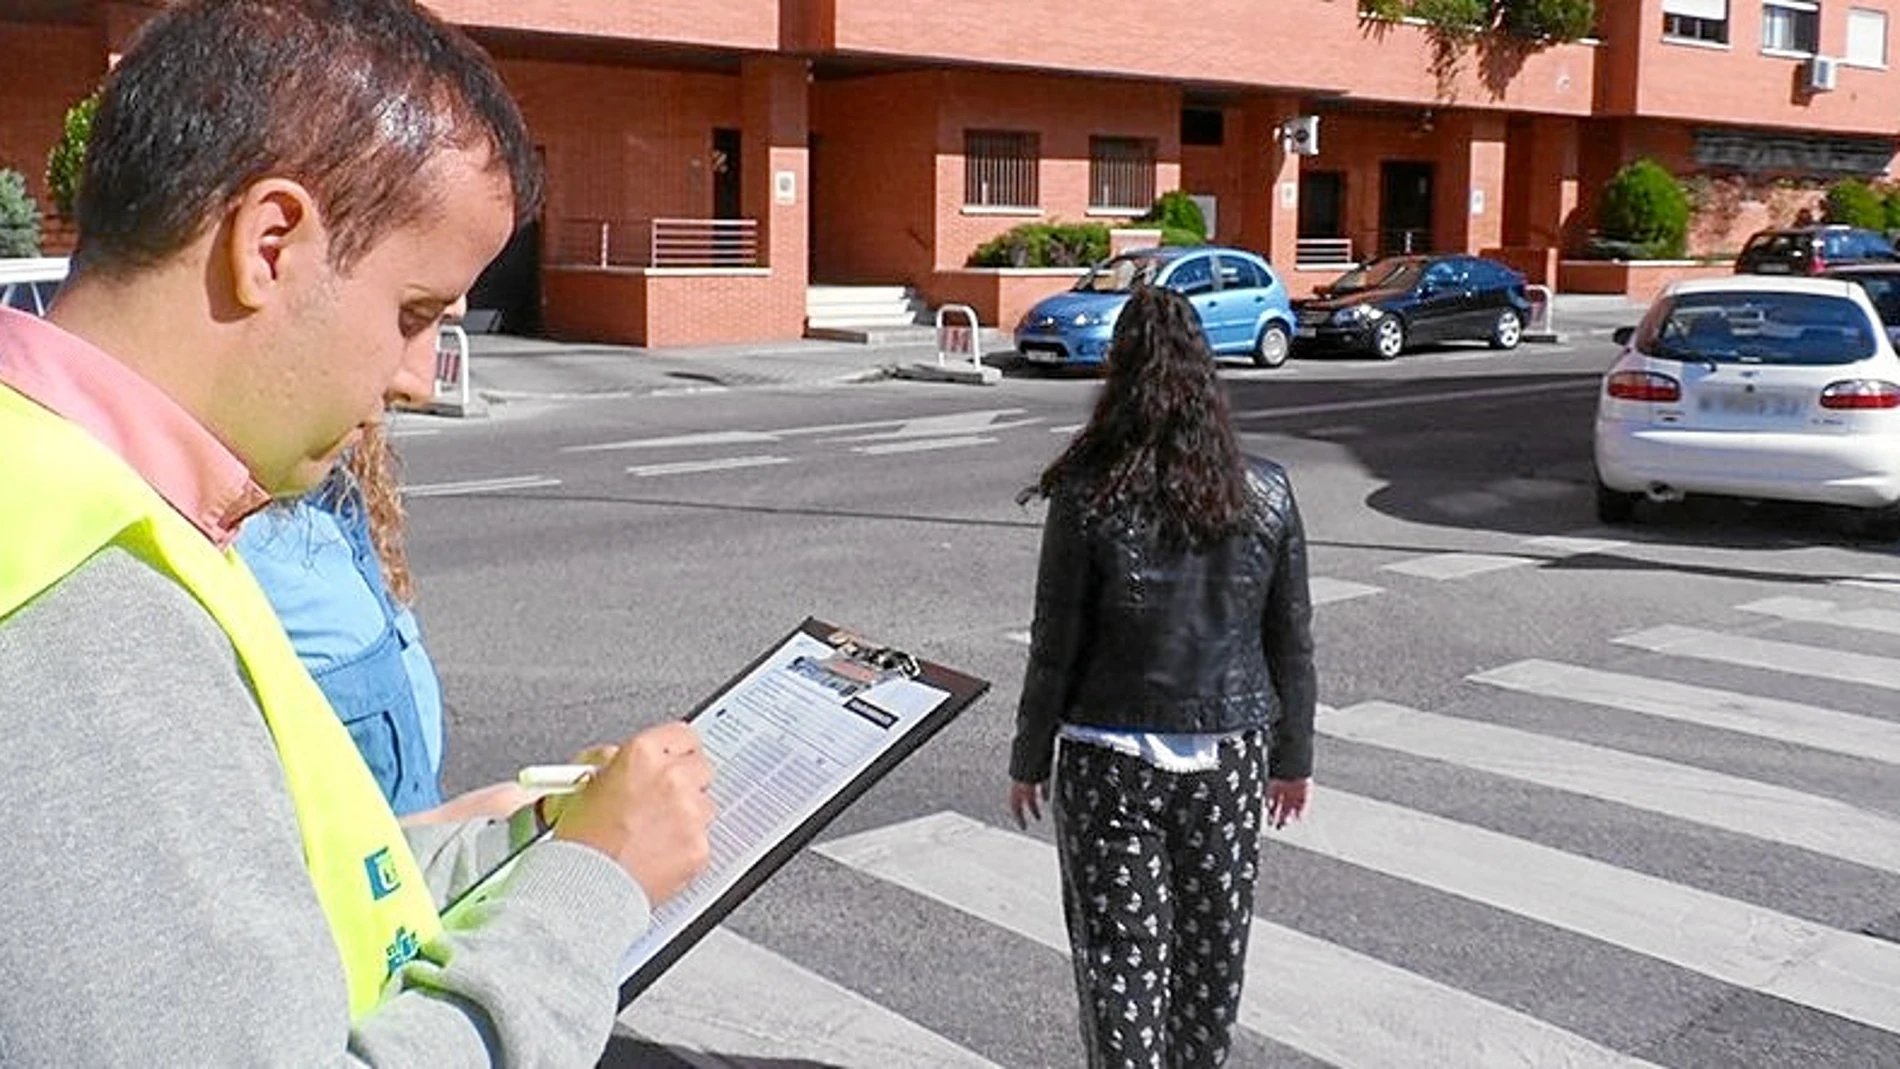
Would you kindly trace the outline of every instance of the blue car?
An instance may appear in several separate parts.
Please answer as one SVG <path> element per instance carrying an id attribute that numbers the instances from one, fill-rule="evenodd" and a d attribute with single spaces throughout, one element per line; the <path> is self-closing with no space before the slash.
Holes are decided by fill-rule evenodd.
<path id="1" fill-rule="evenodd" d="M 1105 359 L 1118 315 L 1136 284 L 1164 285 L 1187 296 L 1199 315 L 1210 347 L 1216 355 L 1248 355 L 1259 367 L 1280 367 L 1288 358 L 1294 319 L 1286 287 L 1264 258 L 1243 250 L 1221 247 L 1156 247 L 1126 253 L 1097 265 L 1070 290 L 1039 301 L 1022 318 L 1014 332 L 1015 348 L 1027 362 L 1049 366 L 1101 364 Z"/>

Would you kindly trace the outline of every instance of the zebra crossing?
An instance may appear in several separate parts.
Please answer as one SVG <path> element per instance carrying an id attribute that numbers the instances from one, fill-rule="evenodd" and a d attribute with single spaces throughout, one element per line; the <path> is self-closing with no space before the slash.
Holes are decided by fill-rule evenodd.
<path id="1" fill-rule="evenodd" d="M 1364 1067 L 1754 1065 L 1715 1038 L 1645 1033 L 1615 1019 L 1650 998 L 1646 988 L 1619 989 L 1617 979 L 1641 975 L 1684 1013 L 1710 1016 L 1712 1034 L 1753 1013 L 1788 1034 L 1772 1065 L 1900 1065 L 1900 947 L 1870 921 L 1900 908 L 1900 859 L 1900 804 L 1738 774 L 1712 751 L 1641 752 L 1639 733 L 1699 732 L 1730 747 L 1796 749 L 1818 768 L 1871 764 L 1900 775 L 1900 718 L 1881 715 L 1900 682 L 1900 657 L 1864 651 L 1900 631 L 1900 582 L 1873 574 L 1813 588 L 1834 596 L 1740 599 L 1733 629 L 1663 621 L 1612 635 L 1569 660 L 1529 658 L 1470 671 L 1455 707 L 1439 712 L 1376 699 L 1319 711 L 1319 735 L 1375 768 L 1383 755 L 1410 768 L 1442 768 L 1579 807 L 1609 807 L 1619 823 L 1683 845 L 1683 856 L 1638 865 L 1605 850 L 1446 808 L 1402 804 L 1364 781 L 1333 787 L 1323 766 L 1310 813 L 1270 838 L 1263 900 L 1280 872 L 1301 888 L 1376 882 L 1391 898 L 1466 919 L 1444 942 L 1508 928 L 1526 960 L 1483 962 L 1482 947 L 1432 964 L 1432 935 L 1417 952 L 1392 953 L 1422 920 L 1404 909 L 1318 924 L 1329 904 L 1261 902 L 1251 939 L 1241 1028 L 1310 1064 Z M 724 929 L 693 950 L 624 1017 L 641 1035 L 682 1049 L 695 1066 L 739 1065 L 735 1058 L 805 1059 L 823 1066 L 990 1066 L 1010 1061 L 885 1007 L 846 976 L 822 976 Z M 827 864 L 1055 955 L 1067 953 L 1053 849 L 1045 839 L 947 809 L 821 841 L 810 851 Z M 1583 535 L 1541 538 L 1461 565 L 1431 553 L 1377 569 L 1397 582 L 1466 583 L 1554 556 L 1607 552 L 1622 542 Z M 1823 908 L 1727 875 L 1724 852 L 1786 866 L 1838 866 L 1863 895 Z M 1315 576 L 1313 598 L 1320 606 L 1358 602 L 1387 592 L 1370 582 Z M 1835 706 L 1750 692 L 1750 684 L 1769 678 L 1826 684 Z M 1485 976 L 1487 966 L 1509 977 L 1551 975 L 1553 995 Z M 963 962 L 972 979 L 1007 983 L 1007 965 Z M 1361 942 L 1340 937 L 1355 924 L 1381 929 Z M 1072 1033 L 1069 1017 L 1033 1026 Z M 1861 635 L 1856 650 L 1828 638 Z"/>

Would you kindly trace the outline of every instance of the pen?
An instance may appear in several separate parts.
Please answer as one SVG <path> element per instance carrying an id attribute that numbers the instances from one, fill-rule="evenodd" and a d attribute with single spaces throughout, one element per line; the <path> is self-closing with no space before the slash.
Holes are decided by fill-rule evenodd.
<path id="1" fill-rule="evenodd" d="M 533 765 L 522 768 L 518 774 L 518 783 L 526 788 L 558 792 L 579 790 L 597 771 L 597 766 L 589 764 L 556 764 L 552 765 Z"/>

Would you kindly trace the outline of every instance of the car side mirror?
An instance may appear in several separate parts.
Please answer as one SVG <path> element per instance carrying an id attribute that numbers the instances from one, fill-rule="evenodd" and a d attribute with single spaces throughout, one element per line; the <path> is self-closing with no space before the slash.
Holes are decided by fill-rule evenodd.
<path id="1" fill-rule="evenodd" d="M 1636 329 L 1631 326 L 1623 326 L 1615 329 L 1612 334 L 1612 341 L 1619 346 L 1627 346 L 1633 337 Z"/>

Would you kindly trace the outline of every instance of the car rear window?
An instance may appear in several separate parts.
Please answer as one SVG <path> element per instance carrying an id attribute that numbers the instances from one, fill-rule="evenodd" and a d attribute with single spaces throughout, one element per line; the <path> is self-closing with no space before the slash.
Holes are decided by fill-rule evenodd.
<path id="1" fill-rule="evenodd" d="M 1817 294 L 1745 291 L 1682 294 L 1659 302 L 1637 339 L 1637 348 L 1646 355 L 1667 359 L 1777 365 L 1824 365 L 1852 363 L 1874 355 L 1877 344 L 1874 324 L 1859 304 L 1844 298 Z"/>
<path id="2" fill-rule="evenodd" d="M 1777 255 L 1782 256 L 1809 251 L 1809 239 L 1807 234 L 1780 233 L 1760 233 L 1751 238 L 1744 247 L 1744 254 Z"/>

